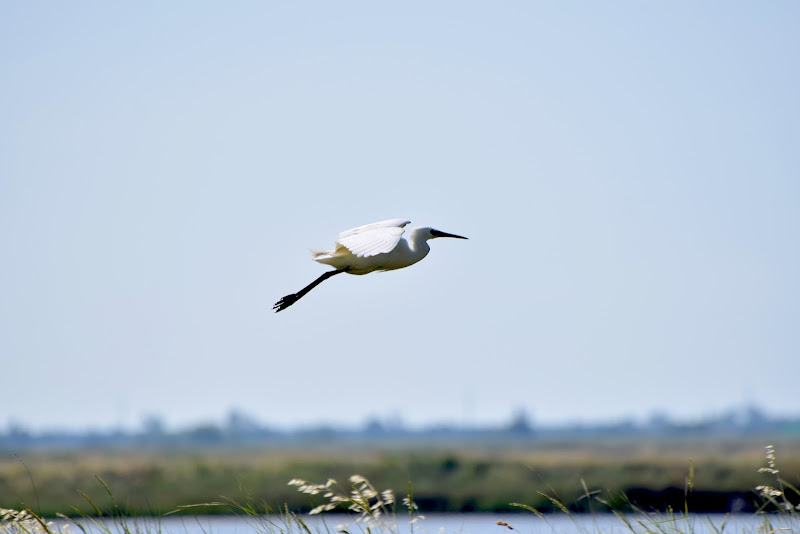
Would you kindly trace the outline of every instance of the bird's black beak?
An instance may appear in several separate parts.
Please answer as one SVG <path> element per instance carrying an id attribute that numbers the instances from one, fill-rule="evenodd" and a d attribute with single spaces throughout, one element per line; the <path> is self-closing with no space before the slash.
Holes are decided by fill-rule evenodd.
<path id="1" fill-rule="evenodd" d="M 431 233 L 433 237 L 437 238 L 441 237 L 445 237 L 463 239 L 468 239 L 468 238 L 461 236 L 440 231 L 439 230 L 431 229 Z"/>

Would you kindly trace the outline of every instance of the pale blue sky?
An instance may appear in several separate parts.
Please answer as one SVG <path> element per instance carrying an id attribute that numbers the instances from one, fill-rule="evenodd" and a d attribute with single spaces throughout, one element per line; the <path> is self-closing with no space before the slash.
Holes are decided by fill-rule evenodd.
<path id="1" fill-rule="evenodd" d="M 171 426 L 218 419 L 235 407 L 271 424 L 360 423 L 370 416 L 402 418 L 407 424 L 503 422 L 521 406 L 539 423 L 648 416 L 656 410 L 691 419 L 753 402 L 778 415 L 800 412 L 800 239 L 800 3 L 790 2 L 7 2 L 0 7 L 0 348 L 3 377 L 0 428 L 13 419 L 32 428 L 137 426 L 145 414 L 161 414 Z M 469 241 L 437 240 L 425 261 L 401 272 L 332 278 L 290 309 L 275 316 L 270 306 L 323 273 L 306 251 L 331 246 L 338 231 L 395 216 L 469 237 Z"/>

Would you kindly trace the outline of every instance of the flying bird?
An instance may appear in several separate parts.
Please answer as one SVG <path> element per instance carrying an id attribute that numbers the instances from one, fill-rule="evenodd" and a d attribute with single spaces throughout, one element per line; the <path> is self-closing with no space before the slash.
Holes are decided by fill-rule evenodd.
<path id="1" fill-rule="evenodd" d="M 465 237 L 447 233 L 428 227 L 421 227 L 410 229 L 407 239 L 403 238 L 404 228 L 410 221 L 402 219 L 390 219 L 351 229 L 340 233 L 332 251 L 311 251 L 313 260 L 331 266 L 336 270 L 327 271 L 313 282 L 298 292 L 283 297 L 272 307 L 277 313 L 292 305 L 326 279 L 344 272 L 355 275 L 363 275 L 375 271 L 387 271 L 407 267 L 423 259 L 430 250 L 427 240 L 442 237 L 468 239 Z"/>

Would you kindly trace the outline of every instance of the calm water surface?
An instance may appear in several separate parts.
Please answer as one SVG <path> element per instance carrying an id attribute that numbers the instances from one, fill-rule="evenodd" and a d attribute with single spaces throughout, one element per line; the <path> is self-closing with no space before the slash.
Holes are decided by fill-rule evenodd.
<path id="1" fill-rule="evenodd" d="M 432 514 L 414 525 L 413 534 L 631 534 L 631 530 L 618 518 L 612 515 L 579 515 L 570 517 L 560 514 L 538 518 L 531 514 Z M 727 516 L 697 514 L 672 521 L 663 516 L 630 515 L 629 520 L 635 531 L 644 534 L 649 532 L 672 534 L 686 533 L 699 534 L 756 534 L 760 532 L 767 534 L 778 529 L 774 534 L 800 534 L 800 520 L 793 520 L 785 515 L 767 515 L 768 527 L 763 516 L 744 514 Z M 239 534 L 308 534 L 296 523 L 289 525 L 279 516 L 253 518 L 206 516 L 171 516 L 158 519 L 141 518 L 128 520 L 127 527 L 133 534 Z M 364 525 L 345 515 L 328 515 L 324 520 L 317 516 L 302 516 L 313 534 L 335 534 L 338 529 L 344 527 L 352 534 L 365 534 Z M 118 522 L 105 523 L 112 534 L 123 534 L 123 529 Z M 400 534 L 412 534 L 408 522 L 400 520 L 399 525 Z M 514 530 L 498 525 L 497 521 L 507 522 Z M 96 526 L 88 530 L 96 534 L 103 530 Z M 70 530 L 74 534 L 82 534 L 74 525 Z M 85 527 L 89 526 L 85 520 L 80 523 Z"/>

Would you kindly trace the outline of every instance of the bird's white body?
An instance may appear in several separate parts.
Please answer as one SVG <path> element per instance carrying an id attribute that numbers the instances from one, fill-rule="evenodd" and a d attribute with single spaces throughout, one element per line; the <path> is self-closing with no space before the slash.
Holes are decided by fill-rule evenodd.
<path id="1" fill-rule="evenodd" d="M 333 251 L 312 251 L 312 256 L 315 261 L 340 269 L 348 268 L 347 273 L 361 275 L 376 271 L 392 270 L 407 267 L 423 259 L 430 250 L 427 240 L 433 238 L 430 228 L 415 228 L 410 231 L 408 240 L 403 238 L 404 228 L 410 221 L 399 219 L 392 219 L 362 226 L 340 233 Z"/>
<path id="2" fill-rule="evenodd" d="M 334 267 L 334 271 L 328 271 L 297 293 L 287 295 L 278 301 L 273 307 L 276 312 L 281 311 L 292 305 L 324 280 L 341 273 L 361 275 L 376 271 L 385 271 L 403 268 L 415 264 L 424 258 L 431 249 L 426 241 L 439 237 L 448 237 L 462 239 L 467 238 L 426 227 L 415 228 L 410 231 L 407 240 L 403 238 L 404 227 L 411 222 L 403 219 L 391 219 L 350 229 L 339 234 L 333 251 L 312 251 L 312 256 L 315 261 Z"/>

